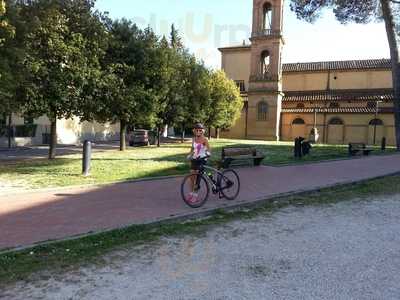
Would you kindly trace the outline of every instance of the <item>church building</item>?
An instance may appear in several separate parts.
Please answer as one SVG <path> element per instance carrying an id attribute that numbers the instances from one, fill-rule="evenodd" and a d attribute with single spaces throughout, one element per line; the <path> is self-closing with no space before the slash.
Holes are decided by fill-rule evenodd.
<path id="1" fill-rule="evenodd" d="M 362 142 L 368 144 L 380 144 L 384 136 L 389 145 L 395 145 L 393 105 L 394 96 L 392 86 L 391 63 L 389 59 L 314 62 L 282 64 L 282 57 L 285 41 L 282 34 L 283 16 L 283 0 L 253 0 L 253 19 L 251 45 L 244 45 L 220 48 L 222 56 L 222 69 L 226 72 L 227 76 L 235 81 L 240 89 L 244 102 L 241 116 L 232 128 L 226 129 L 220 134 L 224 137 L 230 138 L 291 141 L 295 138 L 301 136 L 308 139 L 315 127 L 319 135 L 318 143 L 342 144 Z"/>

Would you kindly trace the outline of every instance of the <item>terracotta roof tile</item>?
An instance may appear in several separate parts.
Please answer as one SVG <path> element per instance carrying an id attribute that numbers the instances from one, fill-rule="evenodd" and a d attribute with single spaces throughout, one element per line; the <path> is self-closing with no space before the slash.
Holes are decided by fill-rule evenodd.
<path id="1" fill-rule="evenodd" d="M 237 45 L 239 46 L 222 47 L 221 47 L 217 49 L 221 52 L 228 51 L 236 51 L 247 50 L 251 50 L 251 46 L 249 45 Z"/>
<path id="2" fill-rule="evenodd" d="M 388 59 L 370 59 L 366 60 L 358 60 L 336 61 L 313 62 L 299 63 L 291 63 L 283 64 L 283 72 L 304 72 L 308 71 L 312 72 L 316 71 L 339 70 L 354 70 L 377 69 L 391 69 L 391 61 Z"/>
<path id="3" fill-rule="evenodd" d="M 394 94 L 392 89 L 371 89 L 369 90 L 341 90 L 319 91 L 303 91 L 285 92 L 285 95 L 283 99 L 284 102 L 291 102 L 314 101 L 348 101 L 352 100 L 357 101 L 372 101 L 379 100 L 390 101 L 394 100 Z"/>
<path id="4" fill-rule="evenodd" d="M 341 108 L 318 108 L 316 109 L 317 113 L 374 113 L 376 112 L 374 108 L 360 107 L 345 107 Z M 312 108 L 283 108 L 281 113 L 314 113 L 314 109 Z M 393 113 L 393 108 L 381 108 L 377 111 L 380 113 Z"/>

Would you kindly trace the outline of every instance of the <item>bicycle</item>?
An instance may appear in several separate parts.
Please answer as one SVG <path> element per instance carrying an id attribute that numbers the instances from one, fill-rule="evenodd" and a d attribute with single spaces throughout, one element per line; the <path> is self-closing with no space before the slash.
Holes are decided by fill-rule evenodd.
<path id="1" fill-rule="evenodd" d="M 200 162 L 198 173 L 189 175 L 185 177 L 181 185 L 181 194 L 182 198 L 187 205 L 193 208 L 198 208 L 204 205 L 208 199 L 210 191 L 210 185 L 213 194 L 218 194 L 220 199 L 224 198 L 228 200 L 232 200 L 236 199 L 240 191 L 240 179 L 237 173 L 231 169 L 220 170 L 206 165 L 207 160 L 210 156 L 200 159 L 196 159 Z M 197 196 L 193 198 L 193 193 L 197 194 Z"/>

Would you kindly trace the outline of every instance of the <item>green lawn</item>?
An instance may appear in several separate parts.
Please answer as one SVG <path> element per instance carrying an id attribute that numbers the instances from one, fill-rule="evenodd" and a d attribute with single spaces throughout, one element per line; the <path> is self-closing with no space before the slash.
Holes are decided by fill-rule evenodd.
<path id="1" fill-rule="evenodd" d="M 125 152 L 121 152 L 113 150 L 102 152 L 97 152 L 93 154 L 91 175 L 85 179 L 81 174 L 81 155 L 72 155 L 60 157 L 53 161 L 43 160 L 35 160 L 10 163 L 0 165 L 0 186 L 16 189 L 26 188 L 30 189 L 52 187 L 58 187 L 75 185 L 98 184 L 152 177 L 183 174 L 188 172 L 189 166 L 185 159 L 189 151 L 190 144 L 166 144 L 159 148 L 155 147 L 131 148 Z M 254 146 L 267 155 L 264 164 L 276 165 L 300 163 L 342 158 L 348 158 L 347 146 L 318 145 L 313 148 L 309 156 L 297 161 L 293 157 L 293 143 L 233 140 L 212 140 L 213 154 L 212 162 L 215 163 L 220 157 L 221 148 L 225 146 L 240 145 L 249 145 Z M 381 153 L 377 147 L 375 154 Z M 395 151 L 390 149 L 386 152 Z"/>

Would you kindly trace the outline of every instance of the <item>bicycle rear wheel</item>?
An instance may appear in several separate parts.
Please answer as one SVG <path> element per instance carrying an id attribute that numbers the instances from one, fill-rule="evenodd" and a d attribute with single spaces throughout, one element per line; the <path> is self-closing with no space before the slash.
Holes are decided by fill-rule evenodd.
<path id="1" fill-rule="evenodd" d="M 238 175 L 235 171 L 231 169 L 226 169 L 228 170 L 224 170 L 220 176 L 220 190 L 222 194 L 225 198 L 229 200 L 233 200 L 236 199 L 239 194 L 240 190 L 240 179 Z"/>
<path id="2" fill-rule="evenodd" d="M 209 195 L 209 186 L 206 180 L 202 174 L 192 174 L 185 177 L 182 183 L 181 188 L 181 194 L 182 198 L 187 205 L 193 208 L 198 208 L 204 205 L 208 199 Z"/>

